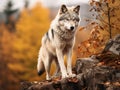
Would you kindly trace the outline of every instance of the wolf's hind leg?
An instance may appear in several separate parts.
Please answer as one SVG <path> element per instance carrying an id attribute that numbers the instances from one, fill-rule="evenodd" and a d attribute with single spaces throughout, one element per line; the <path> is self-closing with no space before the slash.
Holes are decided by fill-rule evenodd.
<path id="1" fill-rule="evenodd" d="M 50 75 L 50 69 L 52 61 L 50 58 L 51 57 L 46 57 L 44 61 L 45 70 L 46 72 L 46 80 L 51 80 Z"/>
<path id="2" fill-rule="evenodd" d="M 41 75 L 45 72 L 45 68 L 42 60 L 40 56 L 39 56 L 37 65 L 38 75 Z"/>

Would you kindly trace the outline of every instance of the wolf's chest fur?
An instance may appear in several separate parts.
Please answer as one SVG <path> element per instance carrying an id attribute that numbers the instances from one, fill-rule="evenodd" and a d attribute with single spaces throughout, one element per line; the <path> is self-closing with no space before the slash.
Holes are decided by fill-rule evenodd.
<path id="1" fill-rule="evenodd" d="M 64 55 L 65 54 L 66 54 L 70 48 L 72 48 L 74 41 L 74 33 L 60 32 L 55 32 L 58 30 L 54 31 L 50 31 L 53 29 L 50 29 L 48 33 L 49 33 L 47 37 L 45 34 L 44 39 L 45 37 L 47 38 L 43 40 L 47 41 L 45 43 L 45 47 L 47 47 L 47 49 L 50 53 L 51 51 L 51 54 L 56 55 L 56 48 L 60 48 Z"/>
<path id="2" fill-rule="evenodd" d="M 57 29 L 54 31 L 57 36 L 59 39 L 59 40 L 67 42 L 71 41 L 74 37 L 74 33 L 73 32 L 69 32 L 66 30 L 62 31 L 58 29 Z"/>

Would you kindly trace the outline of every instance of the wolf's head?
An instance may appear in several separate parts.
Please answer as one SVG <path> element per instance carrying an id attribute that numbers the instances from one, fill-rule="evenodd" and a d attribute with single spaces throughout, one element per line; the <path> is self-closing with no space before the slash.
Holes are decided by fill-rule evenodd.
<path id="1" fill-rule="evenodd" d="M 61 29 L 62 30 L 66 30 L 70 32 L 74 32 L 78 26 L 79 25 L 80 17 L 80 12 L 79 14 L 80 6 L 79 5 L 75 7 L 66 7 L 66 5 L 62 5 L 59 11 L 58 16 L 58 23 Z"/>

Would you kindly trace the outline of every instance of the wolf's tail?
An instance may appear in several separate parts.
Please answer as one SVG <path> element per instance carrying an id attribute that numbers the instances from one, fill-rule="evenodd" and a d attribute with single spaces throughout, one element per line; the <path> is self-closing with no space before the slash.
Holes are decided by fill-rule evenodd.
<path id="1" fill-rule="evenodd" d="M 38 62 L 37 67 L 39 77 L 41 75 L 45 72 L 45 68 L 43 62 L 41 58 L 38 58 Z"/>

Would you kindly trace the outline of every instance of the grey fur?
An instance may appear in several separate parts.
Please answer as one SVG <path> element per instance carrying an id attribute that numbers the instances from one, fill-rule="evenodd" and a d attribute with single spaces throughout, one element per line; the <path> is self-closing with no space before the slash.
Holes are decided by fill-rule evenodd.
<path id="1" fill-rule="evenodd" d="M 62 5 L 56 17 L 55 18 L 52 22 L 50 28 L 48 32 L 48 34 L 44 35 L 42 39 L 42 45 L 40 49 L 38 58 L 38 62 L 37 66 L 38 72 L 41 72 L 44 68 L 46 72 L 46 79 L 49 80 L 51 78 L 49 73 L 50 71 L 51 64 L 54 60 L 55 62 L 57 67 L 56 74 L 60 71 L 61 71 L 62 77 L 63 78 L 70 76 L 71 77 L 75 76 L 75 74 L 72 74 L 72 61 L 71 56 L 72 58 L 72 52 L 75 41 L 75 36 L 76 30 L 79 24 L 80 19 L 79 15 L 80 14 L 75 12 L 79 12 L 79 8 L 78 6 L 76 7 L 67 7 L 64 5 Z M 67 61 L 67 68 L 65 67 L 64 62 L 64 55 L 66 55 L 68 60 Z M 44 67 L 42 66 L 41 65 L 42 62 L 44 65 Z M 74 9 L 77 9 L 78 11 L 74 11 Z M 74 27 L 74 29 L 71 29 L 71 27 Z"/>

